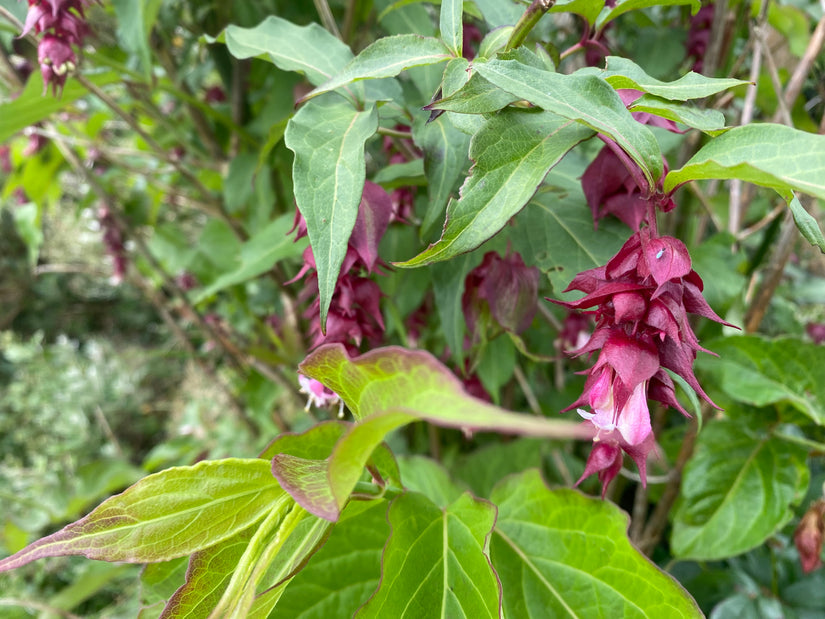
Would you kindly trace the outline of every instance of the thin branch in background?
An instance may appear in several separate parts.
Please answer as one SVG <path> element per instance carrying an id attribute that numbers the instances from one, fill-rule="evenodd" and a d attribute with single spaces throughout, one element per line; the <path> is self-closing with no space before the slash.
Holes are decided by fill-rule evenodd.
<path id="1" fill-rule="evenodd" d="M 756 223 L 740 231 L 736 237 L 737 242 L 740 242 L 766 227 L 788 208 L 784 203 L 780 203 L 775 207 L 766 215 Z"/>
<path id="2" fill-rule="evenodd" d="M 723 230 L 724 226 L 714 211 L 709 199 L 703 191 L 696 181 L 690 181 L 687 185 L 688 189 L 696 196 L 717 231 Z"/>
<path id="3" fill-rule="evenodd" d="M 514 376 L 520 387 L 527 401 L 531 411 L 536 415 L 541 416 L 542 414 L 541 407 L 521 367 L 517 364 L 514 368 Z"/>
<path id="4" fill-rule="evenodd" d="M 340 32 L 327 0 L 313 0 L 317 11 L 324 27 L 331 33 L 339 39 L 344 40 Z"/>
<path id="5" fill-rule="evenodd" d="M 353 34 L 354 21 L 356 8 L 357 8 L 358 0 L 347 0 L 343 24 L 342 36 L 345 43 L 349 43 Z"/>
<path id="6" fill-rule="evenodd" d="M 83 619 L 79 615 L 75 615 L 69 611 L 55 607 L 43 602 L 14 598 L 0 598 L 0 607 L 15 607 L 29 609 L 35 611 L 40 611 L 49 615 L 56 615 L 65 619 Z"/>

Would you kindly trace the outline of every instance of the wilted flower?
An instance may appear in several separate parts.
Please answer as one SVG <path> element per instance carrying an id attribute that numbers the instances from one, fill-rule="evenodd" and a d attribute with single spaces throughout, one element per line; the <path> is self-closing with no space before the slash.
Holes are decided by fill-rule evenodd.
<path id="1" fill-rule="evenodd" d="M 537 310 L 537 298 L 540 273 L 536 267 L 527 267 L 522 258 L 517 252 L 509 252 L 504 258 L 495 252 L 488 252 L 484 256 L 481 264 L 470 272 L 465 279 L 465 290 L 462 297 L 462 307 L 466 323 L 474 339 L 478 338 L 488 315 L 502 328 L 513 333 L 521 333 L 529 327 Z"/>
<path id="2" fill-rule="evenodd" d="M 825 500 L 821 499 L 811 505 L 802 518 L 794 534 L 794 541 L 799 553 L 802 568 L 805 573 L 810 573 L 822 565 L 821 555 L 825 533 Z"/>
<path id="3" fill-rule="evenodd" d="M 699 384 L 691 368 L 698 351 L 710 352 L 700 346 L 688 320 L 688 312 L 731 326 L 714 313 L 702 296 L 703 281 L 691 267 L 690 257 L 684 243 L 672 237 L 651 237 L 650 228 L 644 228 L 632 236 L 607 264 L 578 274 L 565 291 L 578 290 L 587 293 L 581 299 L 570 302 L 554 301 L 570 309 L 581 310 L 589 308 L 596 321 L 596 328 L 589 340 L 571 354 L 578 355 L 598 353 L 597 361 L 589 371 L 582 396 L 565 410 L 586 406 L 592 411 L 578 411 L 597 429 L 596 440 L 601 443 L 591 456 L 584 477 L 598 471 L 605 487 L 618 471 L 614 464 L 620 450 L 629 454 L 639 466 L 643 484 L 645 480 L 644 460 L 654 445 L 646 399 L 651 398 L 688 415 L 675 397 L 674 384 L 666 369 L 678 374 L 703 398 L 715 406 Z M 614 459 L 608 463 L 608 450 Z"/>

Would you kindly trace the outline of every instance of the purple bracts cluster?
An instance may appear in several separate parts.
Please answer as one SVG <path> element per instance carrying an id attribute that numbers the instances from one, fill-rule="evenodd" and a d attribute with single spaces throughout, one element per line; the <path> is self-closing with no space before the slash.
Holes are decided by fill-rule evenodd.
<path id="1" fill-rule="evenodd" d="M 596 309 L 586 312 L 595 316 L 596 328 L 590 339 L 572 354 L 577 355 L 598 353 L 597 361 L 590 370 L 581 397 L 565 410 L 581 407 L 578 413 L 594 426 L 595 442 L 582 479 L 597 472 L 605 490 L 621 467 L 623 451 L 631 456 L 638 465 L 643 483 L 646 479 L 646 458 L 655 445 L 646 399 L 651 398 L 688 415 L 675 397 L 674 384 L 665 368 L 680 376 L 702 397 L 713 404 L 696 379 L 692 366 L 698 351 L 710 352 L 700 346 L 688 320 L 688 313 L 696 314 L 724 324 L 728 324 L 714 313 L 702 296 L 703 281 L 692 269 L 689 255 L 684 243 L 672 237 L 652 237 L 650 227 L 634 233 L 607 265 L 579 273 L 566 289 L 584 291 L 585 296 L 573 302 L 554 301 L 572 310 Z"/>
<path id="2" fill-rule="evenodd" d="M 29 8 L 21 37 L 32 31 L 39 33 L 45 33 L 38 44 L 38 61 L 40 65 L 45 89 L 51 84 L 54 95 L 61 93 L 69 73 L 75 70 L 77 61 L 73 46 L 80 45 L 88 30 L 85 20 L 84 8 L 90 4 L 90 0 L 28 0 Z"/>

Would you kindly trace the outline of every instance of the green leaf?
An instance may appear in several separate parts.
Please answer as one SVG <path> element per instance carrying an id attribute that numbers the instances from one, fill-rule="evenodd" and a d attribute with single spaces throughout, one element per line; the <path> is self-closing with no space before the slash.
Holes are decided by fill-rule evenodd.
<path id="1" fill-rule="evenodd" d="M 796 196 L 794 196 L 789 203 L 792 214 L 797 227 L 803 236 L 810 244 L 819 248 L 822 253 L 825 253 L 825 239 L 817 221 L 814 217 L 807 212 Z"/>
<path id="2" fill-rule="evenodd" d="M 289 583 L 269 619 L 329 619 L 335 617 L 351 617 L 375 589 L 379 582 L 382 550 L 389 534 L 389 527 L 385 516 L 387 508 L 387 501 L 374 501 L 369 503 L 355 502 L 348 505 L 324 546 L 311 558 L 307 564 Z"/>
<path id="3" fill-rule="evenodd" d="M 193 302 L 198 303 L 229 287 L 255 278 L 265 273 L 281 260 L 287 258 L 300 256 L 308 243 L 303 239 L 297 242 L 287 235 L 295 217 L 291 215 L 283 215 L 255 234 L 241 246 L 237 259 L 238 265 L 232 270 L 220 276 L 195 296 Z"/>
<path id="4" fill-rule="evenodd" d="M 161 601 L 165 604 L 185 580 L 189 557 L 181 557 L 170 561 L 147 564 L 142 571 L 140 580 L 141 586 L 141 605 L 148 606 Z"/>
<path id="5" fill-rule="evenodd" d="M 152 64 L 151 48 L 149 38 L 163 0 L 144 0 L 136 2 L 131 0 L 114 0 L 113 5 L 118 23 L 117 31 L 118 41 L 123 48 L 139 57 L 144 76 L 147 82 L 151 80 Z"/>
<path id="6" fill-rule="evenodd" d="M 440 240 L 415 257 L 396 266 L 413 267 L 445 260 L 474 249 L 493 236 L 517 213 L 522 209 L 553 166 L 575 145 L 593 135 L 591 131 L 579 124 L 562 118 L 552 113 L 515 110 L 506 110 L 489 120 L 471 141 L 470 156 L 475 162 L 470 176 L 462 187 L 460 199 L 449 203 L 447 210 L 447 222 Z"/>
<path id="7" fill-rule="evenodd" d="M 422 239 L 429 237 L 435 225 L 442 220 L 449 199 L 469 162 L 468 156 L 470 141 L 470 137 L 455 127 L 447 115 L 443 115 L 438 118 L 421 126 L 413 126 L 413 136 L 416 143 L 424 152 L 424 169 L 427 179 L 428 205 L 421 226 Z"/>
<path id="8" fill-rule="evenodd" d="M 760 407 L 781 403 L 789 403 L 819 425 L 825 425 L 825 383 L 822 379 L 822 369 L 825 365 L 825 347 L 791 338 L 768 340 L 753 335 L 728 337 L 707 343 L 707 347 L 720 357 L 701 356 L 697 366 L 707 378 L 714 383 L 733 399 Z"/>
<path id="9" fill-rule="evenodd" d="M 18 97 L 0 105 L 0 144 L 16 133 L 47 118 L 57 112 L 70 107 L 72 103 L 85 96 L 89 92 L 75 80 L 71 79 L 67 80 L 60 98 L 44 95 L 42 84 L 38 76 L 33 79 L 29 79 L 25 87 Z M 88 80 L 96 85 L 101 87 L 114 83 L 122 83 L 122 76 L 115 71 L 87 76 Z"/>
<path id="10" fill-rule="evenodd" d="M 363 111 L 356 110 L 347 102 L 334 94 L 309 102 L 303 106 L 290 121 L 285 134 L 285 145 L 295 153 L 293 168 L 293 178 L 296 203 L 307 224 L 308 235 L 318 273 L 321 325 L 324 330 L 328 310 L 358 211 L 365 180 L 365 166 L 364 143 L 378 128 L 378 116 L 374 104 Z"/>
<path id="11" fill-rule="evenodd" d="M 662 156 L 658 143 L 650 130 L 633 118 L 613 88 L 603 80 L 593 75 L 575 73 L 568 75 L 546 71 L 510 60 L 493 60 L 475 67 L 482 76 L 499 87 L 546 110 L 583 124 L 613 139 L 640 167 L 650 186 L 654 186 L 663 172 Z"/>
<path id="12" fill-rule="evenodd" d="M 230 53 L 238 59 L 255 58 L 268 59 L 281 69 L 288 71 L 296 71 L 304 74 L 311 83 L 316 86 L 328 80 L 341 71 L 353 57 L 349 47 L 319 25 L 313 23 L 306 26 L 298 26 L 284 19 L 274 16 L 270 16 L 253 28 L 243 28 L 233 25 L 228 26 L 224 32 L 226 44 Z"/>
<path id="13" fill-rule="evenodd" d="M 699 179 L 739 179 L 775 189 L 789 201 L 793 198 L 792 191 L 797 190 L 825 200 L 825 135 L 816 135 L 782 125 L 754 123 L 746 126 L 736 127 L 707 143 L 680 169 L 671 171 L 665 178 L 664 189 L 667 193 L 686 182 Z M 788 145 L 780 149 L 776 145 Z"/>
<path id="14" fill-rule="evenodd" d="M 419 493 L 406 493 L 391 502 L 388 515 L 392 533 L 384 551 L 382 561 L 382 581 L 375 594 L 357 614 L 358 618 L 382 618 L 386 617 L 419 619 L 450 617 L 499 617 L 500 593 L 498 583 L 487 556 L 488 537 L 495 521 L 495 508 L 488 503 L 464 494 L 444 511 Z"/>
<path id="15" fill-rule="evenodd" d="M 734 87 L 748 84 L 747 81 L 729 78 L 711 78 L 694 72 L 690 72 L 671 82 L 663 82 L 649 75 L 638 65 L 628 58 L 616 56 L 607 56 L 605 69 L 583 69 L 579 73 L 596 75 L 607 81 L 614 89 L 635 89 L 667 100 L 680 101 L 703 98 Z"/>
<path id="16" fill-rule="evenodd" d="M 701 109 L 691 105 L 671 101 L 651 95 L 645 94 L 629 106 L 630 112 L 645 112 L 680 123 L 699 130 L 712 136 L 717 135 L 726 131 L 724 115 L 719 110 L 711 109 Z"/>
<path id="17" fill-rule="evenodd" d="M 399 458 L 399 465 L 404 489 L 422 494 L 439 507 L 444 508 L 458 499 L 466 489 L 453 481 L 445 468 L 439 463 L 429 458 L 422 456 L 414 455 Z"/>
<path id="18" fill-rule="evenodd" d="M 352 359 L 341 344 L 321 346 L 311 353 L 299 367 L 300 372 L 321 382 L 340 396 L 358 421 L 336 444 L 328 459 L 320 460 L 278 452 L 272 459 L 272 473 L 298 503 L 313 514 L 331 521 L 337 520 L 375 447 L 393 430 L 416 420 L 425 420 L 442 426 L 474 431 L 489 431 L 557 438 L 590 438 L 591 434 L 582 424 L 509 412 L 468 395 L 457 378 L 429 353 L 394 347 L 379 348 Z"/>
<path id="19" fill-rule="evenodd" d="M 440 14 L 440 35 L 442 40 L 455 57 L 462 57 L 463 45 L 463 6 L 464 0 L 442 0 Z"/>
<path id="20" fill-rule="evenodd" d="M 591 498 L 572 490 L 549 490 L 536 470 L 506 479 L 493 490 L 492 499 L 499 511 L 490 546 L 492 562 L 502 584 L 504 617 L 632 617 L 640 619 L 651 617 L 702 617 L 699 607 L 673 578 L 661 571 L 631 544 L 627 536 L 628 516 L 611 503 Z"/>
<path id="21" fill-rule="evenodd" d="M 463 363 L 463 347 L 465 331 L 465 321 L 462 306 L 462 298 L 465 288 L 465 281 L 468 274 L 479 263 L 480 258 L 473 254 L 464 254 L 430 269 L 433 292 L 437 314 L 439 318 L 441 330 L 452 356 L 453 362 L 460 367 Z"/>
<path id="22" fill-rule="evenodd" d="M 259 459 L 227 459 L 201 462 L 193 466 L 170 468 L 142 479 L 122 493 L 105 501 L 88 515 L 53 534 L 39 540 L 12 556 L 0 561 L 0 571 L 17 568 L 39 558 L 72 555 L 82 555 L 91 559 L 142 563 L 168 560 L 206 548 L 229 538 L 260 520 L 285 494 L 271 475 L 267 461 Z"/>
<path id="23" fill-rule="evenodd" d="M 570 12 L 581 16 L 591 25 L 595 23 L 597 18 L 604 7 L 606 3 L 602 0 L 562 0 L 554 5 L 549 11 L 550 13 Z"/>
<path id="24" fill-rule="evenodd" d="M 586 202 L 579 178 L 586 162 L 574 152 L 569 155 L 549 173 L 545 181 L 545 190 L 538 193 L 515 219 L 512 228 L 507 228 L 508 236 L 517 251 L 526 257 L 532 258 L 532 263 L 549 276 L 556 296 L 560 296 L 575 275 L 582 271 L 606 264 L 624 243 L 629 235 L 628 228 L 612 217 L 600 221 L 598 232 L 594 228 L 592 214 Z"/>
<path id="25" fill-rule="evenodd" d="M 433 37 L 426 37 L 415 34 L 402 34 L 378 39 L 361 52 L 336 75 L 307 94 L 303 99 L 306 100 L 336 89 L 358 80 L 392 77 L 409 68 L 436 64 L 452 58 L 450 51 L 441 40 Z"/>
<path id="26" fill-rule="evenodd" d="M 522 472 L 528 469 L 541 467 L 544 454 L 549 450 L 549 441 L 530 438 L 521 438 L 505 443 L 496 443 L 476 450 L 461 459 L 453 471 L 457 479 L 467 483 L 476 496 L 488 498 L 495 485 L 508 475 Z"/>
<path id="27" fill-rule="evenodd" d="M 670 545 L 674 555 L 682 559 L 715 560 L 737 555 L 758 546 L 787 523 L 794 516 L 790 505 L 801 500 L 808 486 L 807 449 L 753 429 L 763 424 L 719 419 L 707 425 L 699 435 L 695 452 L 684 470 L 680 497 L 676 507 Z"/>
<path id="28" fill-rule="evenodd" d="M 518 4 L 513 0 L 473 0 L 480 11 L 491 30 L 504 26 L 510 26 L 515 25 L 526 8 Z"/>
<path id="29" fill-rule="evenodd" d="M 696 13 L 701 8 L 701 4 L 700 0 L 618 0 L 612 8 L 606 9 L 601 13 L 596 21 L 597 29 L 601 31 L 611 21 L 623 14 L 632 11 L 652 7 L 667 6 L 690 5 L 692 13 Z"/>
<path id="30" fill-rule="evenodd" d="M 485 114 L 495 112 L 520 99 L 513 95 L 492 84 L 478 73 L 474 72 L 467 83 L 454 93 L 425 107 L 429 110 L 442 110 L 465 114 Z"/>

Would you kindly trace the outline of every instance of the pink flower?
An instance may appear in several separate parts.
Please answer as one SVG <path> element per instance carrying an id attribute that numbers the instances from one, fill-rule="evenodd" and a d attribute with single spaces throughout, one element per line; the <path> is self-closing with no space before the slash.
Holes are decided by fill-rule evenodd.
<path id="1" fill-rule="evenodd" d="M 821 555 L 825 533 L 825 500 L 820 499 L 809 508 L 803 516 L 794 534 L 794 541 L 799 553 L 802 568 L 805 573 L 809 573 L 822 566 Z"/>
<path id="2" fill-rule="evenodd" d="M 340 406 L 338 416 L 343 418 L 343 402 L 337 394 L 323 385 L 320 381 L 308 377 L 299 373 L 298 380 L 300 387 L 299 392 L 308 395 L 308 399 L 305 408 L 307 411 L 313 406 L 317 408 L 330 408 L 336 405 Z"/>

